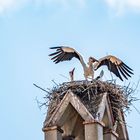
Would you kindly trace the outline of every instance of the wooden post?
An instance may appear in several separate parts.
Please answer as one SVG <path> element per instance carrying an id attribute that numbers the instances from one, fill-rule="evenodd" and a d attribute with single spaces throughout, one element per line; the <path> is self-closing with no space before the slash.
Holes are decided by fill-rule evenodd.
<path id="1" fill-rule="evenodd" d="M 107 131 L 104 133 L 104 140 L 117 140 L 118 136 L 118 135 L 115 131 L 111 130 Z"/>
<path id="2" fill-rule="evenodd" d="M 56 126 L 51 126 L 53 127 L 47 127 L 42 129 L 45 135 L 45 140 L 62 140 L 62 135 L 63 131 L 60 127 Z"/>
<path id="3" fill-rule="evenodd" d="M 90 122 L 86 122 L 82 123 L 85 125 L 85 140 L 103 140 L 103 131 L 104 123 L 102 122 L 96 121 L 92 121 Z"/>

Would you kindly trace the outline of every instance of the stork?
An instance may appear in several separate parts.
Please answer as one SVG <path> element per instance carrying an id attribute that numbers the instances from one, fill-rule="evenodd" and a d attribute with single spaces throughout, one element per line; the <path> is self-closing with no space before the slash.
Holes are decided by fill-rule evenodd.
<path id="1" fill-rule="evenodd" d="M 91 76 L 93 81 L 94 75 L 94 71 L 95 71 L 102 66 L 105 65 L 107 66 L 109 71 L 113 73 L 122 81 L 123 81 L 122 75 L 125 79 L 128 79 L 129 76 L 130 78 L 133 73 L 133 70 L 129 67 L 122 61 L 118 58 L 112 55 L 108 55 L 98 60 L 93 57 L 89 57 L 89 59 L 87 65 L 84 61 L 83 57 L 74 49 L 70 47 L 64 46 L 58 46 L 56 47 L 52 47 L 49 49 L 53 49 L 57 50 L 55 52 L 50 54 L 49 56 L 53 57 L 51 59 L 56 64 L 63 61 L 67 61 L 70 60 L 75 57 L 76 58 L 79 60 L 82 65 L 84 73 L 84 76 L 86 80 L 87 80 L 89 76 Z"/>

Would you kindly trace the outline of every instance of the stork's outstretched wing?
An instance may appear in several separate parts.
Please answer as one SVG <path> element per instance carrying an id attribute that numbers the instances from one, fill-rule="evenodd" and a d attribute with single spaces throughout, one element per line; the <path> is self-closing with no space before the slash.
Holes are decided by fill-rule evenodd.
<path id="1" fill-rule="evenodd" d="M 54 56 L 50 59 L 54 61 L 52 62 L 58 63 L 62 61 L 65 61 L 70 60 L 74 57 L 80 60 L 81 62 L 81 58 L 80 54 L 77 53 L 73 48 L 61 46 L 57 46 L 59 47 L 52 47 L 49 49 L 56 49 L 56 52 L 53 53 L 48 56 Z"/>
<path id="2" fill-rule="evenodd" d="M 107 56 L 98 60 L 100 61 L 97 63 L 96 62 L 95 69 L 96 70 L 100 67 L 104 65 L 106 65 L 111 72 L 112 72 L 123 81 L 122 75 L 125 79 L 129 79 L 127 78 L 132 76 L 130 75 L 134 73 L 132 72 L 133 70 L 129 67 L 122 61 L 114 56 L 109 55 Z"/>

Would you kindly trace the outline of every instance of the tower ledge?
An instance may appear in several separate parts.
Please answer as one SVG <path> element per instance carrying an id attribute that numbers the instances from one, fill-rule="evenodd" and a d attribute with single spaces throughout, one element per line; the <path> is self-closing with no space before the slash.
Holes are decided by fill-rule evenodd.
<path id="1" fill-rule="evenodd" d="M 49 128 L 54 126 L 60 128 L 64 131 L 63 135 L 73 135 L 78 138 L 75 140 L 86 140 L 86 136 L 87 130 L 93 129 L 98 132 L 102 133 L 103 137 L 101 139 L 104 137 L 110 138 L 112 140 L 119 138 L 120 139 L 129 140 L 128 135 L 125 123 L 123 111 L 129 107 L 129 101 L 127 93 L 125 89 L 118 85 L 114 83 L 110 82 L 105 82 L 96 80 L 94 81 L 76 81 L 72 82 L 64 83 L 59 86 L 54 88 L 51 92 L 49 96 L 50 100 L 47 114 L 46 118 L 44 122 L 43 130 L 48 130 Z M 100 139 L 100 135 L 98 135 L 96 140 Z M 90 136 L 96 135 L 89 132 Z"/>

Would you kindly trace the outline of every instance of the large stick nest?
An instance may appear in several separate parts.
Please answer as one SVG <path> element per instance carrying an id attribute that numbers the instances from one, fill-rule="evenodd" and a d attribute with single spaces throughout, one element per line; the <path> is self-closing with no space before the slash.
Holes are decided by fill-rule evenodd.
<path id="1" fill-rule="evenodd" d="M 134 89 L 129 87 L 129 85 L 127 86 L 123 86 L 117 85 L 113 82 L 107 81 L 105 82 L 97 80 L 93 80 L 95 81 L 80 81 L 68 82 L 55 86 L 52 90 L 48 91 L 45 97 L 45 102 L 40 106 L 47 106 L 48 108 L 47 120 L 48 120 L 67 92 L 69 90 L 71 90 L 74 94 L 78 96 L 79 100 L 80 99 L 90 112 L 96 119 L 97 115 L 97 112 L 98 106 L 101 100 L 104 93 L 107 93 L 107 96 L 110 102 L 114 120 L 119 120 L 119 116 L 118 112 L 119 110 L 125 112 L 130 110 L 130 106 L 132 105 L 132 102 L 137 100 L 136 98 L 132 96 L 132 93 L 134 93 Z"/>

